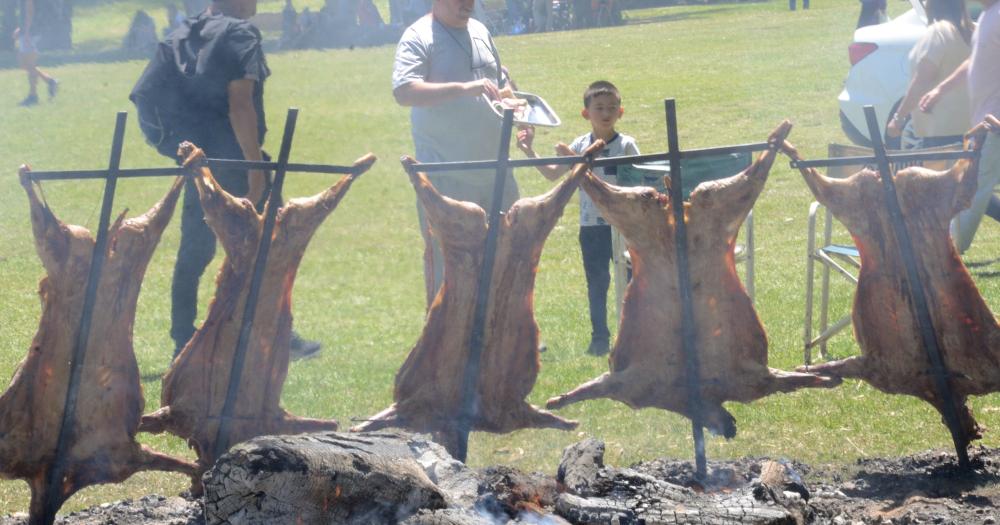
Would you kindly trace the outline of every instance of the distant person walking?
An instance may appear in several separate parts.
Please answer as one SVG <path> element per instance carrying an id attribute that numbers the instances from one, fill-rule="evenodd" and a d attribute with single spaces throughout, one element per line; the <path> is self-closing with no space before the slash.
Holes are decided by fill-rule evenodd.
<path id="1" fill-rule="evenodd" d="M 792 12 L 796 10 L 796 0 L 789 0 L 789 8 Z M 809 9 L 810 5 L 810 4 L 809 0 L 802 0 L 802 5 L 803 9 Z"/>
<path id="2" fill-rule="evenodd" d="M 860 0 L 861 4 L 861 12 L 857 24 L 857 28 L 873 25 L 881 24 L 887 21 L 887 16 L 886 11 L 887 5 L 886 0 Z"/>
<path id="3" fill-rule="evenodd" d="M 920 108 L 924 111 L 935 111 L 946 93 L 967 83 L 972 109 L 971 125 L 976 125 L 989 114 L 1000 117 L 1000 0 L 980 0 L 983 10 L 972 38 L 972 55 L 949 76 L 920 99 Z M 996 202 L 993 193 L 994 187 L 1000 180 L 1000 135 L 989 133 L 981 150 L 977 190 L 968 209 L 961 211 L 952 222 L 952 237 L 959 251 L 963 253 L 969 248 L 984 214 L 989 213 L 992 218 L 1000 221 L 1000 215 L 988 210 L 991 202 Z"/>
<path id="4" fill-rule="evenodd" d="M 29 85 L 29 93 L 18 105 L 26 107 L 38 104 L 37 85 L 39 77 L 46 82 L 50 99 L 56 96 L 59 82 L 54 78 L 37 67 L 38 51 L 37 47 L 38 37 L 32 33 L 34 18 L 34 0 L 21 0 L 20 9 L 20 25 L 15 31 L 13 36 L 17 43 L 17 54 L 20 67 L 26 71 Z"/>

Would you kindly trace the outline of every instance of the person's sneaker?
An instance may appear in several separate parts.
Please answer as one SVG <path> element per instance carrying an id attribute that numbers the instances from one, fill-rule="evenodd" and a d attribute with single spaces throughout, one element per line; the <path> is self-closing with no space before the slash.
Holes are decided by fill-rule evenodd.
<path id="1" fill-rule="evenodd" d="M 291 338 L 290 345 L 290 359 L 295 360 L 306 359 L 314 357 L 319 354 L 322 348 L 321 342 L 304 339 L 293 331 Z"/>
<path id="2" fill-rule="evenodd" d="M 593 338 L 590 343 L 586 352 L 591 355 L 599 356 L 608 354 L 610 350 L 609 338 Z"/>
<path id="3" fill-rule="evenodd" d="M 50 78 L 47 82 L 48 94 L 50 100 L 56 96 L 58 89 L 58 82 L 55 78 Z"/>
<path id="4" fill-rule="evenodd" d="M 29 95 L 18 104 L 19 106 L 23 107 L 27 107 L 37 105 L 39 101 L 37 95 L 31 94 L 33 95 Z"/>

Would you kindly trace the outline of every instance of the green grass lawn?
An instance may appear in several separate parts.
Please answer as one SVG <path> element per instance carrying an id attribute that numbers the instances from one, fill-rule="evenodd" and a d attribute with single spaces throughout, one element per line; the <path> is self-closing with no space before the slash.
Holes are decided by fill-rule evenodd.
<path id="1" fill-rule="evenodd" d="M 413 192 L 396 159 L 412 150 L 407 110 L 394 104 L 389 86 L 393 46 L 366 49 L 292 52 L 269 56 L 274 75 L 267 84 L 268 150 L 277 151 L 286 107 L 301 108 L 292 159 L 298 162 L 347 163 L 371 150 L 382 159 L 352 189 L 313 240 L 300 269 L 294 293 L 297 330 L 325 344 L 320 358 L 291 364 L 283 405 L 297 415 L 338 418 L 345 427 L 390 404 L 393 376 L 421 331 L 424 313 L 421 248 Z M 784 118 L 796 123 L 790 138 L 809 159 L 825 155 L 827 143 L 845 141 L 838 124 L 836 97 L 848 67 L 846 49 L 857 15 L 857 2 L 814 2 L 811 10 L 790 12 L 784 0 L 628 11 L 629 26 L 496 39 L 503 57 L 523 89 L 544 96 L 564 120 L 561 128 L 540 130 L 535 145 L 540 152 L 589 130 L 579 116 L 583 88 L 592 80 L 606 77 L 622 90 L 626 112 L 619 129 L 636 137 L 644 153 L 666 150 L 663 98 L 677 98 L 681 145 L 688 148 L 761 141 Z M 39 169 L 97 168 L 106 165 L 115 111 L 131 112 L 123 163 L 127 168 L 167 164 L 141 138 L 127 94 L 145 62 L 86 63 L 70 61 L 51 70 L 63 84 L 58 99 L 27 110 L 14 106 L 24 93 L 24 72 L 0 69 L 0 82 L 7 94 L 0 106 L 0 316 L 0 383 L 8 380 L 27 349 L 40 318 L 36 283 L 44 275 L 33 246 L 26 200 L 14 172 L 23 161 Z M 906 454 L 930 448 L 950 449 L 952 443 L 936 412 L 922 401 L 884 394 L 852 380 L 835 390 L 803 391 L 730 406 L 740 429 L 734 440 L 708 437 L 709 459 L 761 455 L 817 462 L 849 462 L 859 457 Z M 470 465 L 502 464 L 554 474 L 563 447 L 589 435 L 607 441 L 607 461 L 618 466 L 657 457 L 692 458 L 690 421 L 660 410 L 634 411 L 621 404 L 602 400 L 573 405 L 560 414 L 581 421 L 578 431 L 528 430 L 505 435 L 474 434 L 470 444 Z M 812 198 L 800 177 L 781 159 L 756 205 L 757 309 L 770 337 L 770 365 L 787 370 L 801 363 L 807 209 Z M 537 404 L 607 370 L 606 360 L 584 355 L 589 336 L 585 285 L 577 240 L 577 206 L 574 200 L 548 240 L 536 281 L 536 315 L 549 350 L 541 356 L 543 368 L 529 400 Z M 169 284 L 179 233 L 176 220 L 166 233 L 147 271 L 134 329 L 135 350 L 143 376 L 148 412 L 159 407 L 160 377 L 170 361 Z M 77 24 L 80 48 L 99 51 L 120 40 L 120 25 L 143 0 L 128 0 L 80 8 Z M 45 183 L 47 201 L 65 222 L 95 227 L 102 184 L 94 182 Z M 87 488 L 66 504 L 63 511 L 152 492 L 177 493 L 186 485 L 180 476 L 141 472 L 123 484 Z M 967 259 L 982 293 L 995 310 L 1000 304 L 1000 227 L 986 220 Z M 165 193 L 168 180 L 122 180 L 114 209 L 140 214 Z M 28 493 L 23 481 L 0 481 L 0 514 L 26 510 Z M 311 195 L 334 182 L 329 176 L 290 176 L 287 196 Z M 988 396 L 971 401 L 979 421 L 988 428 L 1000 428 L 998 397 Z M 191 456 L 184 442 L 174 437 L 141 435 L 139 439 L 164 452 Z M 517 173 L 523 196 L 540 194 L 552 185 L 533 171 Z M 858 352 L 853 339 L 845 332 L 830 343 L 834 357 Z M 835 286 L 835 314 L 847 312 L 852 289 Z M 201 287 L 204 301 L 213 293 L 211 270 Z M 893 0 L 890 14 L 899 14 L 907 5 Z M 986 434 L 985 444 L 998 445 L 996 431 Z"/>

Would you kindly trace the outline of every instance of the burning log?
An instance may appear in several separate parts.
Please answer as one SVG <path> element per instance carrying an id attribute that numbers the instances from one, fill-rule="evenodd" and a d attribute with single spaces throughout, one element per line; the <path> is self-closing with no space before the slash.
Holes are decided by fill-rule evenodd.
<path id="1" fill-rule="evenodd" d="M 205 521 L 209 524 L 237 523 L 317 523 L 437 525 L 493 525 L 497 523 L 548 523 L 555 525 L 567 523 L 550 513 L 558 494 L 556 480 L 538 473 L 525 474 L 508 467 L 491 467 L 479 472 L 469 469 L 427 436 L 392 431 L 360 434 L 327 432 L 292 436 L 262 436 L 232 447 L 205 476 Z"/>
<path id="2" fill-rule="evenodd" d="M 892 228 L 879 174 L 867 169 L 841 180 L 825 177 L 812 168 L 799 169 L 812 192 L 850 232 L 859 251 L 861 264 L 852 315 L 855 336 L 862 355 L 800 369 L 838 377 L 862 379 L 883 392 L 915 396 L 929 403 L 943 415 L 947 408 L 934 382 L 935 377 L 923 344 L 900 248 Z M 981 429 L 965 403 L 967 396 L 1000 391 L 1000 328 L 955 249 L 949 233 L 949 220 L 969 205 L 977 187 L 977 161 L 961 160 L 946 172 L 917 167 L 905 168 L 893 176 L 899 203 L 913 247 L 936 339 L 954 398 L 959 428 L 952 430 L 958 448 L 964 450 L 972 440 L 981 438 Z M 795 160 L 801 159 L 793 146 L 786 144 L 786 152 Z"/>
<path id="3" fill-rule="evenodd" d="M 56 508 L 81 488 L 94 484 L 120 482 L 141 470 L 165 470 L 194 475 L 194 464 L 155 452 L 134 440 L 144 404 L 138 368 L 132 346 L 132 330 L 138 296 L 146 267 L 173 212 L 182 184 L 178 178 L 165 197 L 144 215 L 126 220 L 123 212 L 109 228 L 106 258 L 101 273 L 78 393 L 75 416 L 63 458 L 54 457 L 66 399 L 71 359 L 95 243 L 87 229 L 61 222 L 34 190 L 26 168 L 22 168 L 19 179 L 28 196 L 36 250 L 48 275 L 38 285 L 43 307 L 40 325 L 29 350 L 0 399 L 0 474 L 7 478 L 24 479 L 31 487 L 30 520 L 33 524 L 42 519 L 47 478 L 56 461 L 62 460 L 64 476 L 58 481 L 62 491 L 52 496 Z"/>
<path id="4" fill-rule="evenodd" d="M 453 459 L 439 446 L 425 438 L 393 433 L 351 434 L 318 433 L 296 436 L 263 436 L 235 446 L 205 475 L 205 523 L 350 523 L 381 524 L 398 523 L 421 509 L 442 509 L 448 506 L 450 496 L 434 483 L 439 476 L 456 475 L 471 479 L 467 493 L 475 497 L 477 482 L 469 470 Z"/>
<path id="5" fill-rule="evenodd" d="M 734 418 L 721 404 L 726 401 L 748 402 L 778 392 L 788 392 L 807 387 L 833 387 L 840 381 L 807 373 L 781 371 L 767 367 L 767 339 L 763 326 L 736 272 L 734 250 L 738 229 L 762 190 L 777 152 L 772 146 L 741 174 L 700 184 L 684 206 L 697 338 L 695 347 L 699 353 L 703 422 L 709 429 L 730 439 L 737 432 Z M 633 267 L 633 277 L 626 290 L 618 336 L 609 359 L 610 371 L 570 392 L 548 400 L 546 408 L 558 408 L 584 400 L 606 397 L 620 401 L 634 408 L 657 407 L 689 416 L 687 385 L 681 341 L 681 307 L 674 237 L 673 204 L 667 196 L 647 187 L 623 188 L 609 185 L 589 173 L 580 183 L 606 218 L 627 239 Z M 769 136 L 769 144 L 780 145 L 792 127 L 786 120 Z"/>
<path id="6" fill-rule="evenodd" d="M 761 480 L 745 480 L 734 470 L 720 465 L 711 471 L 707 479 L 696 481 L 692 470 L 686 476 L 677 472 L 660 472 L 657 467 L 663 466 L 663 460 L 636 465 L 630 468 L 603 467 L 604 443 L 592 439 L 569 446 L 564 452 L 559 471 L 561 479 L 581 481 L 589 476 L 590 482 L 567 487 L 567 492 L 559 495 L 555 505 L 555 512 L 572 523 L 591 524 L 636 523 L 721 525 L 726 524 L 791 525 L 808 522 L 810 510 L 801 498 L 774 499 L 770 493 L 760 488 L 768 486 Z"/>
<path id="7" fill-rule="evenodd" d="M 484 210 L 473 203 L 457 201 L 440 195 L 423 174 L 408 170 L 417 194 L 426 211 L 429 222 L 444 251 L 444 282 L 429 309 L 423 333 L 396 376 L 393 405 L 351 430 L 366 431 L 399 426 L 419 432 L 431 432 L 453 455 L 457 454 L 463 398 L 462 383 L 469 352 L 479 274 L 483 264 L 483 247 L 487 232 Z M 503 433 L 530 427 L 570 430 L 578 424 L 530 405 L 525 400 L 535 383 L 540 367 L 538 353 L 539 333 L 533 312 L 534 279 L 545 239 L 554 227 L 577 186 L 577 181 L 585 168 L 581 165 L 564 181 L 543 196 L 519 199 L 495 227 L 500 228 L 487 308 L 480 371 L 476 382 L 477 410 L 470 428 L 476 430 Z"/>
<path id="8" fill-rule="evenodd" d="M 166 431 L 187 439 L 197 453 L 199 470 L 204 471 L 217 459 L 214 454 L 220 418 L 225 400 L 242 318 L 264 219 L 248 200 L 232 196 L 218 185 L 203 162 L 204 153 L 191 144 L 181 146 L 186 166 L 192 170 L 207 220 L 227 254 L 216 282 L 216 294 L 210 305 L 204 322 L 174 362 L 164 378 L 160 410 L 142 417 L 140 430 L 155 433 Z M 291 329 L 291 293 L 296 272 L 306 247 L 316 229 L 335 208 L 354 180 L 375 162 L 374 156 L 369 155 L 356 162 L 357 172 L 344 177 L 328 190 L 310 198 L 292 199 L 279 210 L 247 350 L 245 365 L 230 428 L 229 444 L 266 434 L 288 434 L 337 429 L 337 421 L 296 417 L 280 407 L 280 398 L 288 367 Z"/>

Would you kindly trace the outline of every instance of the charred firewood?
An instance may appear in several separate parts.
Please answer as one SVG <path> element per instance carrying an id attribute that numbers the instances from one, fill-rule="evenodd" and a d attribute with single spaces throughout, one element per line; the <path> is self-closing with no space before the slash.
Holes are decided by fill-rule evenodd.
<path id="1" fill-rule="evenodd" d="M 444 281 L 429 309 L 423 333 L 396 376 L 393 405 L 351 430 L 367 431 L 390 427 L 399 427 L 421 432 L 431 432 L 452 454 L 456 454 L 463 399 L 463 376 L 468 359 L 480 269 L 483 265 L 483 246 L 487 235 L 486 214 L 477 204 L 454 200 L 439 194 L 422 173 L 408 170 L 417 194 L 425 209 L 432 230 L 441 244 L 444 255 Z M 577 187 L 577 182 L 585 168 L 581 164 L 561 183 L 543 196 L 519 199 L 494 227 L 499 227 L 495 265 L 492 274 L 483 340 L 483 349 L 476 393 L 477 401 L 472 430 L 502 433 L 530 427 L 569 430 L 578 425 L 531 405 L 524 400 L 533 387 L 540 368 L 538 352 L 539 334 L 533 311 L 533 296 L 535 276 L 545 239 L 554 227 Z"/>
<path id="2" fill-rule="evenodd" d="M 138 367 L 132 347 L 132 331 L 138 295 L 147 265 L 172 214 L 182 185 L 179 178 L 162 200 L 142 216 L 126 220 L 124 213 L 109 227 L 106 258 L 102 268 L 76 400 L 76 409 L 62 461 L 64 476 L 58 481 L 62 492 L 50 496 L 57 507 L 81 488 L 94 484 L 119 482 L 142 470 L 168 470 L 193 475 L 196 465 L 152 451 L 135 440 L 144 403 Z M 29 350 L 0 399 L 0 476 L 26 480 L 31 488 L 30 522 L 42 519 L 47 479 L 54 464 L 70 373 L 70 363 L 79 325 L 95 242 L 86 228 L 60 222 L 32 185 L 26 168 L 21 168 L 20 179 L 28 197 L 36 249 L 47 274 L 38 285 L 43 307 L 40 325 Z"/>
<path id="3" fill-rule="evenodd" d="M 852 313 L 854 332 L 862 355 L 800 369 L 818 373 L 864 380 L 882 392 L 909 395 L 925 400 L 944 415 L 946 408 L 936 386 L 932 367 L 922 340 L 899 244 L 893 230 L 879 174 L 867 169 L 844 179 L 827 178 L 811 168 L 799 169 L 816 198 L 849 230 L 860 253 L 861 265 Z M 955 249 L 949 233 L 949 222 L 957 213 L 968 206 L 977 188 L 978 160 L 961 160 L 946 172 L 917 167 L 905 168 L 894 175 L 897 197 L 913 247 L 934 331 L 954 400 L 959 424 L 956 446 L 962 448 L 981 436 L 981 429 L 965 403 L 967 396 L 1000 391 L 1000 328 Z M 795 148 L 786 143 L 786 152 L 794 159 L 800 158 Z"/>
<path id="4" fill-rule="evenodd" d="M 216 292 L 202 325 L 175 360 L 164 378 L 160 410 L 142 417 L 140 430 L 155 433 L 166 431 L 184 438 L 196 450 L 200 473 L 212 465 L 220 418 L 224 404 L 264 218 L 248 200 L 228 194 L 216 182 L 203 162 L 204 153 L 192 145 L 186 144 L 181 147 L 186 167 L 192 170 L 206 218 L 227 254 L 216 280 Z M 356 178 L 375 162 L 374 156 L 369 155 L 356 162 L 357 172 L 345 176 L 329 189 L 313 197 L 290 200 L 278 211 L 270 250 L 246 354 L 244 369 L 230 428 L 229 444 L 268 434 L 288 434 L 337 429 L 337 421 L 304 418 L 292 415 L 280 407 L 280 398 L 288 367 L 291 330 L 291 293 L 296 273 L 307 244 L 320 224 L 335 208 Z"/>
<path id="5" fill-rule="evenodd" d="M 737 432 L 734 418 L 721 404 L 726 401 L 748 402 L 778 392 L 787 392 L 806 387 L 832 387 L 840 381 L 805 373 L 785 372 L 767 367 L 767 337 L 751 301 L 736 273 L 734 251 L 738 230 L 762 190 L 776 153 L 773 147 L 760 155 L 748 169 L 733 176 L 700 184 L 691 194 L 690 202 L 684 203 L 695 321 L 697 330 L 695 347 L 699 353 L 703 421 L 709 429 L 730 439 Z M 622 188 L 610 185 L 589 173 L 580 183 L 601 211 L 602 216 L 622 233 L 628 244 L 634 273 L 625 293 L 618 335 L 609 360 L 610 371 L 566 394 L 549 399 L 547 408 L 558 408 L 584 400 L 606 397 L 620 401 L 634 408 L 657 407 L 690 417 L 684 356 L 682 349 L 681 304 L 675 249 L 673 208 L 668 196 L 647 187 Z M 769 136 L 770 144 L 781 144 L 792 126 L 786 121 Z"/>

